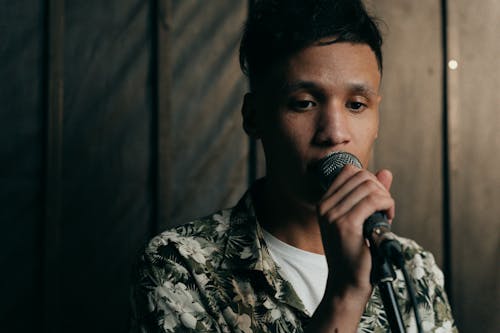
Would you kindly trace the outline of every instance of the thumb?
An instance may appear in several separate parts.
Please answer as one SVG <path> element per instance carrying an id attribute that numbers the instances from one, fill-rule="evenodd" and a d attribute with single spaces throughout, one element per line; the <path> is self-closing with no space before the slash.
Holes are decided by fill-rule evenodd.
<path id="1" fill-rule="evenodd" d="M 393 177 L 392 173 L 388 170 L 387 169 L 383 169 L 379 171 L 376 174 L 377 179 L 378 179 L 386 189 L 388 191 L 389 191 L 392 183 Z"/>
<path id="2" fill-rule="evenodd" d="M 380 183 L 385 187 L 387 191 L 389 191 L 392 183 L 393 177 L 392 173 L 388 170 L 384 169 L 379 171 L 375 174 Z M 389 219 L 389 223 L 392 223 L 392 219 L 394 218 L 395 214 L 395 208 L 393 207 L 387 211 L 387 215 Z"/>

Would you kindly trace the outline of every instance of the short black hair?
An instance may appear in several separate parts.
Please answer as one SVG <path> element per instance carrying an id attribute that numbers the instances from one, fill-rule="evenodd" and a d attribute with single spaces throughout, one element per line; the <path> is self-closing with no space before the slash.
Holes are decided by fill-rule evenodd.
<path id="1" fill-rule="evenodd" d="M 368 14 L 361 0 L 254 0 L 244 30 L 240 46 L 240 65 L 244 74 L 249 78 L 251 91 L 261 81 L 273 66 L 287 59 L 297 52 L 325 38 L 333 37 L 328 43 L 341 42 L 348 42 L 365 44 L 369 45 L 376 57 L 380 72 L 382 72 L 382 37 L 377 24 L 378 20 Z"/>

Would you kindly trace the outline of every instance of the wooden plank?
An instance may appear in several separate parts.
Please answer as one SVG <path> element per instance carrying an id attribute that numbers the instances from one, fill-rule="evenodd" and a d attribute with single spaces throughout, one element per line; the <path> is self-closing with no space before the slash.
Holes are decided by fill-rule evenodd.
<path id="1" fill-rule="evenodd" d="M 439 1 L 431 0 L 417 1 L 404 1 L 379 0 L 368 2 L 376 16 L 380 16 L 385 23 L 381 26 L 384 33 L 384 71 L 381 91 L 383 98 L 380 108 L 380 129 L 374 152 L 374 158 L 371 168 L 375 170 L 382 168 L 389 168 L 394 174 L 392 193 L 396 200 L 396 217 L 394 223 L 394 229 L 397 234 L 414 239 L 424 247 L 435 255 L 438 264 L 442 265 L 443 192 L 442 179 L 442 89 L 441 40 L 440 36 L 441 26 L 440 6 Z"/>
<path id="2" fill-rule="evenodd" d="M 45 209 L 44 240 L 43 244 L 44 250 L 44 292 L 43 303 L 44 319 L 43 328 L 46 333 L 60 333 L 61 295 L 60 291 L 61 273 L 61 237 L 62 217 L 61 213 L 62 205 L 62 162 L 64 94 L 64 59 L 63 55 L 64 41 L 64 0 L 49 0 L 47 12 L 47 48 L 48 52 L 47 63 L 47 80 L 48 86 L 46 112 L 46 142 L 45 159 L 46 163 L 45 184 Z"/>
<path id="3" fill-rule="evenodd" d="M 498 315 L 500 294 L 498 286 L 499 278 L 499 254 L 500 206 L 497 201 L 500 196 L 500 156 L 497 151 L 500 146 L 500 99 L 496 88 L 500 86 L 500 64 L 498 56 L 500 49 L 498 34 L 500 30 L 500 3 L 495 0 L 472 2 L 459 0 L 448 2 L 449 26 L 449 37 L 448 46 L 449 60 L 456 60 L 456 69 L 449 68 L 449 129 L 451 177 L 451 210 L 453 293 L 455 315 L 460 329 L 464 332 L 497 332 L 500 326 L 500 320 Z"/>
<path id="4" fill-rule="evenodd" d="M 64 269 L 62 273 L 61 290 L 62 313 L 59 319 L 63 332 L 127 332 L 131 270 L 140 249 L 149 236 L 154 215 L 154 190 L 152 184 L 156 179 L 154 163 L 156 133 L 153 112 L 153 95 L 152 72 L 155 67 L 152 49 L 156 9 L 151 1 L 133 0 L 65 1 L 65 99 L 63 161 L 63 185 L 64 195 L 61 255 Z M 85 321 L 75 319 L 75 313 Z"/>
<path id="5" fill-rule="evenodd" d="M 447 0 L 441 0 L 441 16 L 442 22 L 441 26 L 442 48 L 441 58 L 442 60 L 442 90 L 443 96 L 442 131 L 442 146 L 443 150 L 442 155 L 443 167 L 442 165 L 443 175 L 443 271 L 446 281 L 445 289 L 448 295 L 449 302 L 451 303 L 453 299 L 452 289 L 451 287 L 453 283 L 451 266 L 452 262 L 451 239 L 451 232 L 450 181 L 450 133 L 449 104 L 448 93 L 449 79 L 447 67 L 448 53 L 448 11 Z"/>
<path id="6" fill-rule="evenodd" d="M 153 235 L 166 228 L 169 220 L 171 201 L 170 197 L 171 191 L 171 152 L 172 148 L 171 133 L 171 49 L 172 10 L 171 0 L 157 0 L 155 15 L 156 31 L 155 47 L 156 57 L 156 67 L 154 75 L 155 83 L 155 107 L 154 114 L 156 126 L 157 163 L 156 168 L 156 173 L 157 181 L 155 182 L 156 192 L 156 201 L 155 205 L 156 217 L 156 224 L 153 229 Z"/>
<path id="7" fill-rule="evenodd" d="M 209 6 L 199 1 L 189 0 L 172 1 L 173 9 L 172 42 L 172 161 L 171 170 L 172 184 L 170 225 L 175 225 L 228 206 L 234 205 L 246 189 L 248 174 L 248 138 L 242 130 L 240 108 L 247 84 L 238 64 L 238 52 L 241 29 L 247 13 L 247 5 L 246 1 L 220 0 Z"/>
<path id="8" fill-rule="evenodd" d="M 0 214 L 0 265 L 2 273 L 0 288 L 0 332 L 33 332 L 42 329 L 44 315 L 43 311 L 32 312 L 28 321 L 25 316 L 26 304 L 41 310 L 44 306 L 43 257 L 40 253 L 43 236 L 44 209 L 43 194 L 45 136 L 46 86 L 42 71 L 46 64 L 45 3 L 37 0 L 21 0 L 17 1 L 2 1 L 0 7 L 0 113 L 0 198 L 1 205 Z"/>

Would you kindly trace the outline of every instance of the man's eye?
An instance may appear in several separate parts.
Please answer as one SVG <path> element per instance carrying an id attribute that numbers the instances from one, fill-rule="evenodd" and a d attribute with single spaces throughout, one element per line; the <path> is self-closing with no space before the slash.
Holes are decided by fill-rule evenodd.
<path id="1" fill-rule="evenodd" d="M 304 111 L 312 108 L 317 105 L 316 104 L 315 102 L 308 100 L 294 100 L 289 103 L 289 107 L 292 109 L 302 111 Z"/>
<path id="2" fill-rule="evenodd" d="M 346 104 L 347 107 L 355 112 L 359 112 L 365 109 L 366 108 L 366 104 L 360 102 L 352 101 Z"/>

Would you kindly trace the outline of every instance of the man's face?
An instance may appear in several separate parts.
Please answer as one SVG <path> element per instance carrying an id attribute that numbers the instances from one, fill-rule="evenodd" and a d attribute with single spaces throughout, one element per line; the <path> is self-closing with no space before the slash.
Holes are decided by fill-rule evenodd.
<path id="1" fill-rule="evenodd" d="M 317 161 L 332 151 L 346 151 L 358 157 L 363 166 L 367 166 L 374 141 L 377 137 L 378 127 L 379 86 L 381 77 L 375 55 L 368 45 L 342 42 L 324 45 L 314 45 L 300 51 L 285 62 L 267 88 L 265 93 L 256 93 L 256 114 L 258 133 L 262 140 L 266 157 L 267 177 L 285 193 L 300 201 L 312 203 L 316 202 L 321 194 L 316 176 L 311 168 Z"/>

